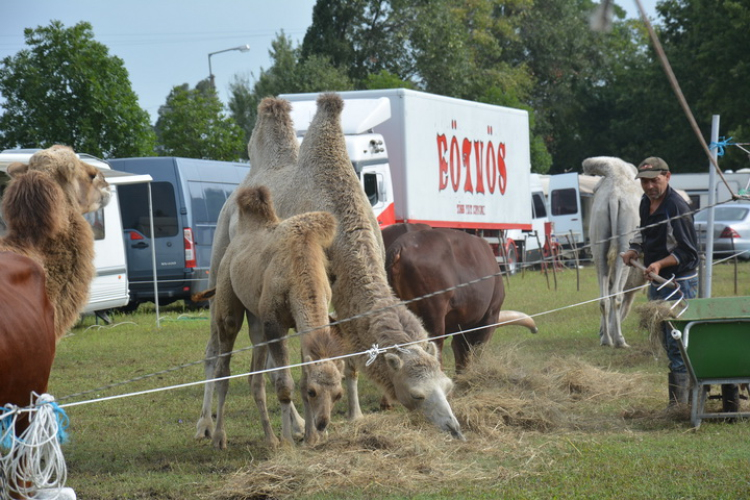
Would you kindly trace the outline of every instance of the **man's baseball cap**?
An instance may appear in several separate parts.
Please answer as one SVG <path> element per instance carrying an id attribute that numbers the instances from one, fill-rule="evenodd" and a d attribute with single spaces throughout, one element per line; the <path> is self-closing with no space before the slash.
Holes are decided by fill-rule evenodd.
<path id="1" fill-rule="evenodd" d="M 655 178 L 662 174 L 670 171 L 669 167 L 665 161 L 658 157 L 649 157 L 642 161 L 637 168 L 638 172 L 635 178 Z"/>

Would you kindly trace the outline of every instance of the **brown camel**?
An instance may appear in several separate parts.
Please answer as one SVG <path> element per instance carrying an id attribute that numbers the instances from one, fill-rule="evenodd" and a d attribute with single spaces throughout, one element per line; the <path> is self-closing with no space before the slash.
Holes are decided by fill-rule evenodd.
<path id="1" fill-rule="evenodd" d="M 4 194 L 2 208 L 8 227 L 8 234 L 0 240 L 0 365 L 0 407 L 9 404 L 24 407 L 30 404 L 33 392 L 46 393 L 57 342 L 74 323 L 87 301 L 90 283 L 96 273 L 93 262 L 94 246 L 93 231 L 82 215 L 107 204 L 111 196 L 108 184 L 96 168 L 80 161 L 71 149 L 63 146 L 55 146 L 34 154 L 27 164 L 11 164 L 8 169 L 11 180 Z M 28 417 L 22 414 L 14 428 L 19 436 L 29 425 Z M 18 485 L 25 492 L 30 485 Z"/>
<path id="2" fill-rule="evenodd" d="M 376 357 L 372 363 L 363 367 L 366 374 L 379 385 L 390 398 L 397 400 L 409 409 L 422 412 L 430 421 L 457 437 L 462 437 L 459 424 L 447 400 L 453 382 L 441 371 L 435 345 L 428 341 L 427 334 L 419 319 L 398 301 L 388 285 L 384 267 L 384 250 L 377 222 L 349 160 L 340 123 L 343 102 L 337 94 L 327 94 L 318 98 L 318 109 L 298 153 L 293 125 L 289 116 L 290 104 L 284 100 L 268 98 L 260 103 L 257 123 L 248 146 L 252 168 L 243 185 L 267 185 L 272 192 L 277 211 L 282 218 L 316 209 L 335 214 L 339 224 L 334 241 L 328 252 L 331 263 L 332 302 L 339 319 L 355 318 L 340 325 L 345 340 L 355 352 L 366 352 L 376 344 L 387 352 Z M 212 270 L 220 262 L 236 222 L 236 207 L 227 202 L 219 219 L 212 258 Z M 367 357 L 359 356 L 362 366 Z M 350 398 L 350 404 L 355 404 L 356 398 Z M 351 416 L 360 414 L 350 409 Z"/>
<path id="3" fill-rule="evenodd" d="M 302 337 L 302 359 L 308 364 L 304 366 L 301 386 L 306 413 L 305 436 L 307 444 L 314 444 L 328 425 L 333 405 L 342 396 L 343 361 L 325 360 L 342 354 L 340 343 L 328 325 L 328 303 L 331 294 L 326 271 L 327 261 L 325 250 L 332 242 L 336 226 L 335 218 L 327 212 L 314 212 L 297 215 L 282 221 L 277 218 L 268 188 L 261 186 L 240 188 L 235 197 L 239 211 L 235 234 L 224 255 L 216 279 L 216 288 L 203 293 L 197 300 L 204 300 L 216 293 L 211 305 L 212 328 L 219 335 L 219 356 L 215 371 L 216 378 L 228 377 L 231 352 L 247 311 L 255 324 L 250 328 L 253 345 L 252 372 L 263 371 L 269 350 L 274 364 L 281 368 L 274 377 L 278 399 L 282 408 L 282 442 L 293 444 L 293 417 L 291 403 L 294 384 L 290 373 L 286 336 L 290 327 L 306 333 Z M 256 373 L 250 381 L 268 444 L 274 447 L 278 445 L 267 411 L 264 376 Z M 221 449 L 227 448 L 224 423 L 224 406 L 229 380 L 223 379 L 215 383 L 218 390 L 218 406 L 216 427 L 213 433 L 213 444 Z M 210 420 L 201 424 L 205 428 L 212 427 L 209 413 L 202 417 Z"/>

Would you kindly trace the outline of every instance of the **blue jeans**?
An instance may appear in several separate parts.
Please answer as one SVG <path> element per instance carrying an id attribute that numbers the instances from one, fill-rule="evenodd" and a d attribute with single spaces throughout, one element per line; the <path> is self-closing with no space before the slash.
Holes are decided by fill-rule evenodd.
<path id="1" fill-rule="evenodd" d="M 662 343 L 667 353 L 670 371 L 674 373 L 685 373 L 687 370 L 681 355 L 678 344 L 679 340 L 674 340 L 666 322 L 663 324 Z M 685 280 L 677 281 L 683 294 L 685 299 L 691 299 L 696 297 L 698 288 L 698 276 Z M 672 287 L 668 286 L 658 290 L 658 286 L 652 282 L 649 288 L 648 295 L 649 300 L 665 300 L 674 290 Z M 679 294 L 675 294 L 670 300 L 675 300 L 679 299 Z"/>

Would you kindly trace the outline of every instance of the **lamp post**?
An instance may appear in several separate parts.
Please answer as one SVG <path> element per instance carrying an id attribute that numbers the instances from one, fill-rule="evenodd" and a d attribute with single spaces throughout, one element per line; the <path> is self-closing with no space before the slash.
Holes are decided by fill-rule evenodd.
<path id="1" fill-rule="evenodd" d="M 250 50 L 249 43 L 244 45 L 240 46 L 222 50 L 214 52 L 208 54 L 209 74 L 211 87 L 215 90 L 215 78 L 212 72 L 211 60 L 211 56 L 220 53 L 231 51 L 235 51 L 246 52 Z"/>

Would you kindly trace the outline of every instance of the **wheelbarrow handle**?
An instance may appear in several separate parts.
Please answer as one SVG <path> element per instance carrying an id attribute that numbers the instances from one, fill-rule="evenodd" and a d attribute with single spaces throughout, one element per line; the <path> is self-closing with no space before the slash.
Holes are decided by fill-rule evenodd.
<path id="1" fill-rule="evenodd" d="M 652 279 L 654 281 L 659 284 L 664 284 L 668 282 L 667 280 L 657 274 L 650 272 L 649 275 Z M 646 271 L 647 268 L 636 259 L 632 259 L 629 263 L 642 271 Z M 676 289 L 680 287 L 675 281 L 671 281 L 669 285 Z M 624 255 L 624 252 L 619 255 Z"/>

